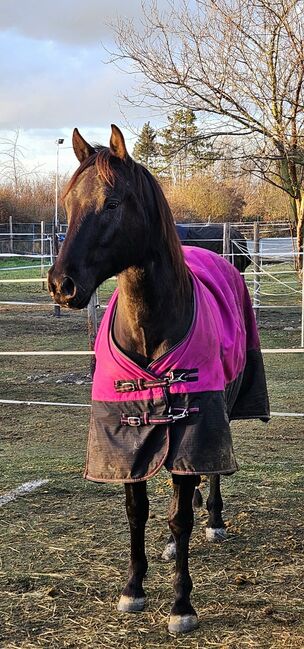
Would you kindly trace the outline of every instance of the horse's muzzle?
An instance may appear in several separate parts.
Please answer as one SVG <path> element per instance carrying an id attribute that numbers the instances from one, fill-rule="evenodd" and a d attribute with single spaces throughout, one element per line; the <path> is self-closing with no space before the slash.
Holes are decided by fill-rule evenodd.
<path id="1" fill-rule="evenodd" d="M 51 295 L 55 302 L 63 306 L 75 306 L 71 303 L 75 300 L 77 290 L 76 284 L 70 276 L 66 276 L 56 273 L 55 266 L 52 266 L 48 274 L 48 289 Z"/>

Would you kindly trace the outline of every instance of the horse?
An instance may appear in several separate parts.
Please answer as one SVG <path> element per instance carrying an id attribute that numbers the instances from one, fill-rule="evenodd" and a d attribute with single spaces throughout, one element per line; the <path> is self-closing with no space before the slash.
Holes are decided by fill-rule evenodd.
<path id="1" fill-rule="evenodd" d="M 176 561 L 174 585 L 175 596 L 169 619 L 169 631 L 179 633 L 191 631 L 198 627 L 198 617 L 190 598 L 192 586 L 188 563 L 189 541 L 193 526 L 193 495 L 202 473 L 210 476 L 210 493 L 207 500 L 208 517 L 207 540 L 225 536 L 219 475 L 232 473 L 238 469 L 233 451 L 229 422 L 232 418 L 269 418 L 269 407 L 263 365 L 251 303 L 243 278 L 227 260 L 212 252 L 190 247 L 182 249 L 170 209 L 160 186 L 151 173 L 128 156 L 123 133 L 113 124 L 109 147 L 93 146 L 84 139 L 76 128 L 73 133 L 73 148 L 80 165 L 65 188 L 63 199 L 69 225 L 67 235 L 48 277 L 50 295 L 59 305 L 74 309 L 85 308 L 97 287 L 113 275 L 117 276 L 117 288 L 102 320 L 95 345 L 96 363 L 92 395 L 92 409 L 85 477 L 96 482 L 119 482 L 125 485 L 126 510 L 130 528 L 130 555 L 129 576 L 118 603 L 118 611 L 135 612 L 144 609 L 146 598 L 142 583 L 148 566 L 145 550 L 145 528 L 149 511 L 146 483 L 164 465 L 172 473 L 173 493 L 168 520 L 176 551 Z"/>

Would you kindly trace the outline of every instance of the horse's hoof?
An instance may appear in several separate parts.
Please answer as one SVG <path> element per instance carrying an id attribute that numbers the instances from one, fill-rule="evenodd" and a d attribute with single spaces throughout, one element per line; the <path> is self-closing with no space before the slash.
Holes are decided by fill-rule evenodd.
<path id="1" fill-rule="evenodd" d="M 206 540 L 210 542 L 218 542 L 223 541 L 227 539 L 227 533 L 225 528 L 213 528 L 207 527 L 206 530 Z"/>
<path id="2" fill-rule="evenodd" d="M 169 632 L 174 633 L 183 633 L 190 632 L 198 628 L 199 623 L 196 615 L 192 614 L 186 615 L 170 615 L 168 627 Z"/>
<path id="3" fill-rule="evenodd" d="M 141 611 L 144 609 L 145 603 L 145 597 L 142 597 L 136 598 L 124 595 L 121 595 L 120 599 L 117 606 L 118 611 L 125 612 L 136 612 Z"/>
<path id="4" fill-rule="evenodd" d="M 162 554 L 162 559 L 166 560 L 164 561 L 169 561 L 175 559 L 176 557 L 176 546 L 175 542 L 171 542 L 167 544 Z"/>

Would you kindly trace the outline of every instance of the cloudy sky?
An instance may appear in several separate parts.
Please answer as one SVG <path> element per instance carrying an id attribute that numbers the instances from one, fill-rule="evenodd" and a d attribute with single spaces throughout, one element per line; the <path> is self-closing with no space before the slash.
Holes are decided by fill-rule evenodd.
<path id="1" fill-rule="evenodd" d="M 0 153 L 4 138 L 12 138 L 15 130 L 20 129 L 19 143 L 23 146 L 24 160 L 29 169 L 40 165 L 40 171 L 54 170 L 56 162 L 56 138 L 63 137 L 65 141 L 60 150 L 60 166 L 62 171 L 72 171 L 75 167 L 75 159 L 70 147 L 72 129 L 76 125 L 88 140 L 108 143 L 110 122 L 114 122 L 123 127 L 127 123 L 124 114 L 131 123 L 138 127 L 150 116 L 119 105 L 118 94 L 124 92 L 132 83 L 132 77 L 119 71 L 112 65 L 105 63 L 106 55 L 101 43 L 110 48 L 112 37 L 109 22 L 117 16 L 138 19 L 140 15 L 141 0 L 0 0 Z M 135 136 L 124 128 L 129 148 L 133 146 Z"/>

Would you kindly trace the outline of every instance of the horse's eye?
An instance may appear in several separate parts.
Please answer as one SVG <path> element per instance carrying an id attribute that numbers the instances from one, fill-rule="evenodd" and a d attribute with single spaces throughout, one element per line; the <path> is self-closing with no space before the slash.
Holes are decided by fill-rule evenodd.
<path id="1" fill-rule="evenodd" d="M 105 209 L 111 209 L 109 210 L 116 209 L 118 207 L 119 203 L 119 201 L 115 200 L 109 200 L 105 205 Z"/>

